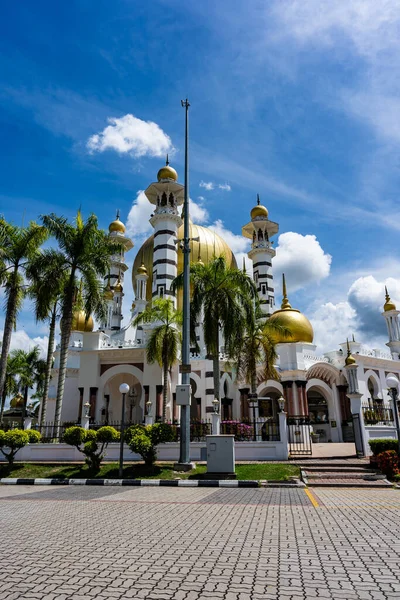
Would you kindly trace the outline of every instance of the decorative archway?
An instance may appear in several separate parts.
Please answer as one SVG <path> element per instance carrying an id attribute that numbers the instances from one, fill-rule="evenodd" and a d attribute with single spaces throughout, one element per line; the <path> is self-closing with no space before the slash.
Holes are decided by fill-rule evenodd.
<path id="1" fill-rule="evenodd" d="M 257 393 L 259 400 L 258 404 L 259 406 L 259 418 L 277 418 L 277 414 L 279 411 L 278 399 L 283 395 L 283 388 L 280 382 L 273 380 L 269 380 L 260 384 L 257 389 Z"/>
<path id="2" fill-rule="evenodd" d="M 107 419 L 109 422 L 121 420 L 122 401 L 122 397 L 119 391 L 119 385 L 126 382 L 130 387 L 130 393 L 126 399 L 125 416 L 126 420 L 141 421 L 144 414 L 144 391 L 142 383 L 143 379 L 143 372 L 133 365 L 121 364 L 112 367 L 108 369 L 101 375 L 99 383 L 98 396 L 99 401 L 96 406 L 95 417 L 95 422 L 103 422 Z"/>
<path id="3" fill-rule="evenodd" d="M 308 381 L 306 388 L 309 414 L 311 424 L 315 433 L 319 433 L 320 437 L 320 441 L 324 442 L 331 441 L 340 441 L 341 439 L 339 432 L 338 421 L 338 415 L 334 401 L 332 388 L 324 381 L 320 379 L 313 378 Z"/>

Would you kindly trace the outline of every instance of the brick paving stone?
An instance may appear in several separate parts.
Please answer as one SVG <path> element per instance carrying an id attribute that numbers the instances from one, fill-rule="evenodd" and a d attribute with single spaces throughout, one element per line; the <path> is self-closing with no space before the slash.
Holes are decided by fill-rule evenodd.
<path id="1" fill-rule="evenodd" d="M 0 600 L 124 600 L 139 598 L 146 600 L 307 600 L 315 598 L 358 600 L 400 598 L 400 493 L 395 490 L 379 490 L 320 488 L 311 490 L 320 506 L 314 508 L 303 489 L 218 489 L 128 488 L 44 487 L 22 486 L 13 491 L 8 487 L 0 487 L 0 519 L 9 550 L 3 553 L 0 574 Z"/>

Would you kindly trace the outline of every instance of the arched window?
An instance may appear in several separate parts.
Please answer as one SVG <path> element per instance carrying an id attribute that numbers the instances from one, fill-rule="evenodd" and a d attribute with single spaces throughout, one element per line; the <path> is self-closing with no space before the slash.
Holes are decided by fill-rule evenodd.
<path id="1" fill-rule="evenodd" d="M 167 204 L 167 196 L 165 192 L 163 192 L 161 199 L 161 206 L 166 206 Z"/>
<path id="2" fill-rule="evenodd" d="M 172 208 L 174 205 L 174 197 L 172 193 L 172 191 L 169 196 L 169 203 Z"/>

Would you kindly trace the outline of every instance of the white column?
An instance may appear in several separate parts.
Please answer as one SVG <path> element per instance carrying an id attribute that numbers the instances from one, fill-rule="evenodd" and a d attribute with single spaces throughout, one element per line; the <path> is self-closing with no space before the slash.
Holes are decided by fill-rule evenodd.
<path id="1" fill-rule="evenodd" d="M 286 449 L 286 455 L 285 460 L 287 460 L 289 455 L 289 444 L 287 428 L 287 416 L 285 412 L 280 412 L 279 415 L 279 420 L 280 440 L 282 444 L 283 444 Z"/>

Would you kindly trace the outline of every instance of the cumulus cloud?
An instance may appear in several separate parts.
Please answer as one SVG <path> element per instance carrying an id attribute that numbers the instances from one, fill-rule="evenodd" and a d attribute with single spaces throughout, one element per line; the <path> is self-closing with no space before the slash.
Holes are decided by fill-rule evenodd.
<path id="1" fill-rule="evenodd" d="M 381 316 L 385 297 L 385 285 L 389 288 L 391 299 L 398 303 L 400 299 L 400 281 L 395 279 L 389 278 L 384 281 L 377 281 L 374 276 L 359 277 L 351 286 L 348 293 L 348 300 L 353 309 L 356 311 L 359 331 L 370 336 L 383 336 L 386 332 L 386 326 L 384 320 Z"/>
<path id="2" fill-rule="evenodd" d="M 220 184 L 219 183 L 218 188 L 225 191 L 231 191 L 231 186 L 229 184 L 225 183 L 226 184 Z"/>
<path id="3" fill-rule="evenodd" d="M 203 188 L 208 191 L 209 191 L 213 190 L 215 186 L 213 182 L 207 182 L 201 181 L 199 184 L 199 186 Z"/>
<path id="4" fill-rule="evenodd" d="M 165 155 L 173 149 L 172 143 L 170 137 L 155 123 L 151 121 L 144 121 L 131 114 L 128 114 L 120 118 L 110 117 L 108 120 L 109 125 L 100 132 L 91 136 L 86 144 L 90 152 L 102 152 L 106 150 L 113 150 L 121 154 L 127 153 L 137 158 L 145 156 L 158 157 Z"/>
<path id="5" fill-rule="evenodd" d="M 206 208 L 201 203 L 197 203 L 190 198 L 189 201 L 189 213 L 190 217 L 194 223 L 202 224 L 207 222 L 209 218 L 209 214 Z"/>
<path id="6" fill-rule="evenodd" d="M 32 349 L 36 346 L 38 346 L 40 350 L 41 358 L 45 358 L 47 354 L 48 344 L 48 337 L 46 336 L 41 337 L 39 336 L 32 338 L 22 329 L 18 329 L 12 333 L 10 348 L 10 350 L 19 349 L 23 350 L 28 351 Z M 3 331 L 0 332 L 1 339 L 3 334 Z"/>
<path id="7" fill-rule="evenodd" d="M 302 288 L 312 283 L 318 283 L 329 275 L 332 257 L 324 252 L 315 235 L 303 235 L 293 232 L 286 232 L 279 236 L 276 254 L 273 263 L 275 279 L 279 277 L 284 272 L 291 291 Z"/>
<path id="8" fill-rule="evenodd" d="M 348 301 L 335 304 L 328 302 L 319 307 L 312 315 L 309 315 L 314 331 L 314 342 L 318 347 L 319 353 L 338 349 L 339 345 L 345 341 L 351 333 L 356 333 L 358 329 L 357 322 L 357 313 L 351 306 Z"/>
<path id="9" fill-rule="evenodd" d="M 149 222 L 150 217 L 153 212 L 154 208 L 147 198 L 143 190 L 139 190 L 128 215 L 126 226 L 128 235 L 134 238 L 138 238 L 150 235 L 152 231 L 152 228 Z"/>

